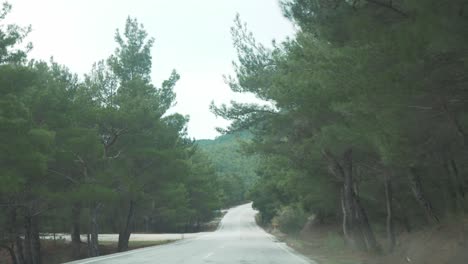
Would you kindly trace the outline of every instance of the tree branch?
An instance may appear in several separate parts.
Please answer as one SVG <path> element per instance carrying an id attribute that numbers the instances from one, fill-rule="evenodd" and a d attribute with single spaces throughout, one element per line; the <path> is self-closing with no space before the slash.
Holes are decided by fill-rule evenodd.
<path id="1" fill-rule="evenodd" d="M 337 158 L 328 150 L 322 150 L 322 153 L 323 155 L 329 163 L 329 168 L 332 174 L 337 180 L 342 181 L 345 173 L 343 168 Z"/>
<path id="2" fill-rule="evenodd" d="M 397 13 L 406 18 L 410 16 L 405 12 L 397 8 L 393 5 L 393 1 L 391 1 L 388 3 L 377 0 L 365 0 L 369 3 L 373 3 L 371 4 L 377 5 L 382 7 L 387 8 Z"/>
<path id="3" fill-rule="evenodd" d="M 108 140 L 110 141 L 102 140 L 103 146 L 104 144 L 105 156 L 106 156 L 111 146 L 114 145 L 118 138 L 127 131 L 127 128 L 123 128 L 121 129 L 117 129 L 112 132 L 112 136 L 110 140 Z"/>
<path id="4" fill-rule="evenodd" d="M 76 184 L 79 184 L 79 182 L 73 178 L 63 173 L 56 171 L 52 169 L 48 169 L 49 171 L 61 176 L 65 177 L 67 179 Z"/>
<path id="5" fill-rule="evenodd" d="M 117 154 L 113 156 L 109 157 L 106 158 L 108 159 L 117 159 L 120 155 L 122 152 L 122 150 L 119 150 Z"/>

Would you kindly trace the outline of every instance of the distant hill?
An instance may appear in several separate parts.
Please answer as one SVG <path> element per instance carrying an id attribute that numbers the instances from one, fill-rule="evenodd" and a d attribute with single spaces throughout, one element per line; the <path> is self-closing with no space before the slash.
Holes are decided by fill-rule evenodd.
<path id="1" fill-rule="evenodd" d="M 224 186 L 224 191 L 226 194 L 227 204 L 231 205 L 244 200 L 246 194 L 258 179 L 256 172 L 255 172 L 258 166 L 259 160 L 256 156 L 247 155 L 242 152 L 242 142 L 247 142 L 253 137 L 247 132 L 239 132 L 241 133 L 229 134 L 220 136 L 213 140 L 198 140 L 197 144 L 202 151 L 207 155 L 212 162 Z"/>

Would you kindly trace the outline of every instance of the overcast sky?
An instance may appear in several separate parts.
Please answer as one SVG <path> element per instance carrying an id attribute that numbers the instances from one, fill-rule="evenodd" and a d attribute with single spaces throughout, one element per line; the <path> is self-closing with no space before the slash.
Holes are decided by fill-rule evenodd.
<path id="1" fill-rule="evenodd" d="M 293 34 L 293 26 L 283 17 L 277 0 L 90 0 L 10 0 L 13 10 L 7 21 L 22 25 L 32 25 L 33 29 L 28 40 L 33 42 L 34 48 L 29 57 L 48 60 L 53 55 L 54 60 L 69 67 L 72 71 L 81 75 L 88 72 L 94 62 L 108 57 L 115 49 L 114 34 L 116 28 L 122 28 L 128 16 L 135 17 L 144 25 L 150 36 L 155 37 L 155 44 L 152 51 L 153 59 L 153 81 L 158 87 L 174 68 L 182 76 L 176 87 L 177 104 L 172 111 L 191 116 L 188 131 L 189 135 L 198 139 L 213 138 L 218 135 L 214 128 L 227 126 L 227 121 L 215 117 L 208 109 L 210 103 L 213 99 L 217 104 L 227 103 L 231 100 L 251 101 L 252 97 L 232 93 L 223 81 L 222 75 L 232 73 L 231 62 L 237 58 L 231 41 L 230 30 L 237 12 L 257 38 L 263 44 L 270 44 L 272 39 L 281 40 Z"/>

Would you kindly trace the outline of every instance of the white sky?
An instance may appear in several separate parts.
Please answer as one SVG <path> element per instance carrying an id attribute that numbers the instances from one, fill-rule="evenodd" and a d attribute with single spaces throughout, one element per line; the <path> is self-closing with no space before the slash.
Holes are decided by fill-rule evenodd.
<path id="1" fill-rule="evenodd" d="M 272 39 L 281 40 L 293 34 L 293 26 L 283 17 L 277 0 L 98 0 L 9 0 L 14 7 L 7 21 L 24 26 L 31 24 L 34 29 L 27 40 L 33 42 L 34 48 L 29 57 L 47 60 L 53 55 L 54 60 L 69 67 L 72 71 L 81 75 L 88 72 L 94 62 L 108 57 L 115 48 L 114 35 L 116 28 L 122 28 L 128 15 L 137 18 L 139 22 L 143 23 L 150 36 L 155 37 L 155 44 L 152 52 L 153 58 L 153 81 L 158 87 L 174 68 L 182 76 L 175 89 L 177 96 L 177 104 L 172 111 L 191 116 L 188 128 L 189 136 L 199 139 L 216 137 L 218 133 L 213 129 L 218 126 L 225 127 L 228 122 L 214 116 L 208 109 L 210 103 L 213 99 L 216 104 L 227 103 L 231 100 L 248 101 L 255 100 L 252 96 L 234 94 L 223 81 L 222 75 L 232 73 L 231 62 L 237 58 L 232 44 L 230 32 L 236 13 L 240 14 L 242 20 L 246 22 L 258 41 L 268 45 Z"/>

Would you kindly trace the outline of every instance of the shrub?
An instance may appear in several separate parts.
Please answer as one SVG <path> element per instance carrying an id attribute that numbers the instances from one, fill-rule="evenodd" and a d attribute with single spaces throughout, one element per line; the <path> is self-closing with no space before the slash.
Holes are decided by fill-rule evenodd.
<path id="1" fill-rule="evenodd" d="M 307 215 L 303 209 L 296 205 L 290 205 L 281 208 L 275 217 L 273 218 L 272 223 L 276 224 L 280 230 L 285 233 L 295 233 L 299 232 L 307 221 Z"/>

